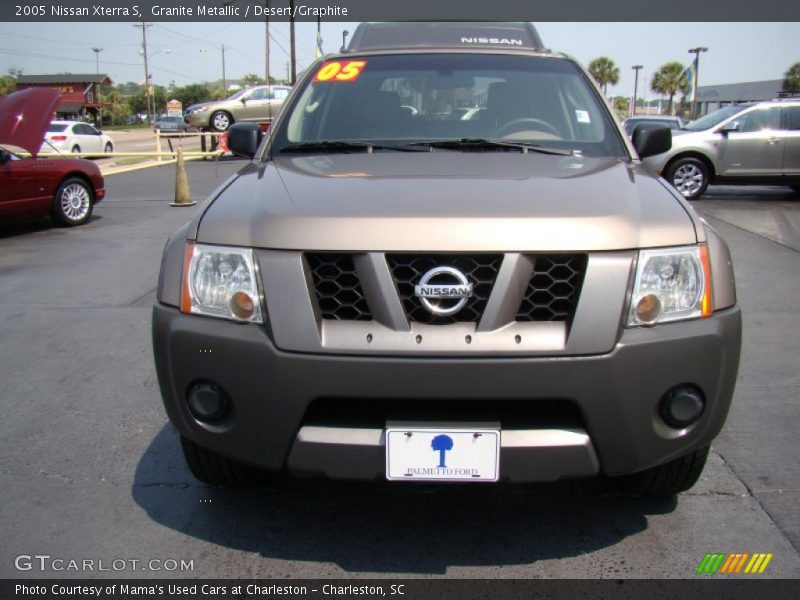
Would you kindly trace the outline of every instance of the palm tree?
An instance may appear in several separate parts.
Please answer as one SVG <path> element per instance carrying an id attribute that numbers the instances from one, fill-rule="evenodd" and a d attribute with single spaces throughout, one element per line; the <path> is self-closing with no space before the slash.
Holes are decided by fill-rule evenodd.
<path id="1" fill-rule="evenodd" d="M 451 437 L 446 435 L 439 435 L 434 437 L 431 443 L 432 450 L 439 452 L 439 463 L 438 467 L 444 468 L 446 467 L 445 460 L 445 455 L 447 451 L 452 450 L 454 443 Z"/>
<path id="2" fill-rule="evenodd" d="M 616 65 L 613 60 L 607 57 L 600 57 L 591 61 L 588 68 L 590 73 L 603 90 L 604 95 L 607 95 L 607 87 L 609 83 L 613 85 L 617 84 L 619 80 L 619 69 Z"/>
<path id="3" fill-rule="evenodd" d="M 662 65 L 652 77 L 651 86 L 652 91 L 669 96 L 668 106 L 667 110 L 668 114 L 672 114 L 673 99 L 675 94 L 680 91 L 684 94 L 689 93 L 689 87 L 687 78 L 685 74 L 685 67 L 679 62 L 673 61 Z"/>
<path id="4" fill-rule="evenodd" d="M 785 74 L 785 78 L 783 82 L 783 90 L 786 91 L 800 92 L 800 62 L 795 62 Z"/>

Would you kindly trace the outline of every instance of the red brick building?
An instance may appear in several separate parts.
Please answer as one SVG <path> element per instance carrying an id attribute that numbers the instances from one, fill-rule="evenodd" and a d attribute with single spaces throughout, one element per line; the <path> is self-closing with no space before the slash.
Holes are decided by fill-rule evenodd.
<path id="1" fill-rule="evenodd" d="M 17 90 L 35 87 L 54 87 L 59 89 L 62 95 L 61 103 L 56 110 L 59 117 L 86 120 L 87 116 L 92 120 L 97 121 L 100 109 L 110 106 L 99 101 L 99 86 L 104 85 L 109 85 L 113 82 L 107 75 L 97 74 L 55 74 L 51 75 L 24 75 L 17 77 Z"/>

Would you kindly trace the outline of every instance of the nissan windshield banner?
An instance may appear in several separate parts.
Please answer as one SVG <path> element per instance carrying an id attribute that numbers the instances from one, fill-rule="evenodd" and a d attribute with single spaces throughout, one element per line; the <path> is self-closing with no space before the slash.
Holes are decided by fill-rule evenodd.
<path id="1" fill-rule="evenodd" d="M 761 0 L 757 2 L 746 0 L 671 0 L 667 3 L 636 0 L 467 0 L 97 0 L 65 0 L 58 2 L 38 0 L 0 0 L 0 21 L 12 22 L 123 21 L 283 21 L 401 21 L 406 20 L 553 21 L 800 21 L 800 3 L 784 0 Z"/>

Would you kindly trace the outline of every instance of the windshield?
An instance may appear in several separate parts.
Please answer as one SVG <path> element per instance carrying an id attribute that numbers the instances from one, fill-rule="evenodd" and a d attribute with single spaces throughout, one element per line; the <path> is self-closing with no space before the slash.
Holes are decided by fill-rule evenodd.
<path id="1" fill-rule="evenodd" d="M 248 88 L 243 88 L 227 98 L 226 97 L 226 101 L 229 101 L 238 99 L 243 96 L 247 91 L 248 93 Z"/>
<path id="2" fill-rule="evenodd" d="M 410 54 L 372 56 L 324 62 L 295 99 L 288 115 L 274 133 L 272 152 L 296 150 L 299 143 L 305 148 L 317 142 L 369 142 L 386 147 L 431 142 L 467 140 L 499 140 L 576 151 L 586 155 L 626 157 L 624 146 L 610 116 L 580 70 L 568 60 L 539 57 L 492 54 Z M 473 145 L 473 149 L 509 149 L 503 146 Z"/>
<path id="3" fill-rule="evenodd" d="M 749 105 L 730 105 L 722 108 L 696 120 L 692 121 L 683 128 L 690 131 L 701 131 L 709 129 L 717 125 L 728 118 L 745 109 Z"/>

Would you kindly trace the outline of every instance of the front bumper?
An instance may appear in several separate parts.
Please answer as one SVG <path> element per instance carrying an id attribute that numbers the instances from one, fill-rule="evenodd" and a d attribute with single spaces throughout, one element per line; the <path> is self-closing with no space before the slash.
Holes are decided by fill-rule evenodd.
<path id="1" fill-rule="evenodd" d="M 209 117 L 211 113 L 210 111 L 199 112 L 190 114 L 185 116 L 184 120 L 189 126 L 198 128 L 203 127 L 207 127 L 209 124 Z"/>
<path id="2" fill-rule="evenodd" d="M 170 419 L 181 435 L 232 459 L 266 469 L 318 474 L 347 479 L 382 479 L 384 464 L 382 430 L 373 426 L 309 423 L 305 413 L 314 400 L 332 398 L 353 399 L 376 404 L 402 399 L 454 400 L 481 406 L 484 413 L 507 402 L 522 402 L 535 417 L 538 407 L 561 402 L 578 408 L 583 426 L 551 426 L 504 429 L 500 463 L 500 479 L 515 481 L 544 481 L 602 473 L 617 475 L 639 471 L 668 461 L 710 443 L 723 427 L 733 393 L 740 354 L 741 316 L 737 307 L 715 313 L 711 318 L 625 331 L 612 351 L 603 355 L 520 358 L 456 358 L 329 355 L 286 352 L 276 348 L 264 327 L 182 314 L 174 308 L 157 302 L 153 316 L 153 337 L 156 366 L 164 404 Z M 695 384 L 705 393 L 706 403 L 702 417 L 688 429 L 670 430 L 658 417 L 658 403 L 665 393 L 678 384 Z M 233 416 L 220 427 L 203 424 L 190 415 L 185 393 L 196 381 L 211 381 L 223 388 L 233 402 Z M 470 421 L 469 410 L 448 416 L 448 421 Z"/>

